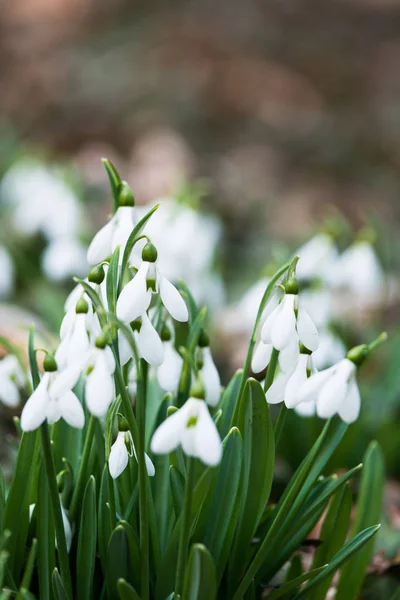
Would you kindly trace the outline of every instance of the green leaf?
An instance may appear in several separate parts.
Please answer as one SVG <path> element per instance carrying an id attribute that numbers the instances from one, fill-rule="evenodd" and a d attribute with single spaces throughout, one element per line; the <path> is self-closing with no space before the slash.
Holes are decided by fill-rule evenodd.
<path id="1" fill-rule="evenodd" d="M 333 573 L 334 573 L 344 564 L 348 561 L 350 557 L 362 548 L 376 533 L 379 529 L 381 525 L 376 525 L 364 530 L 344 545 L 342 549 L 338 552 L 325 569 L 320 573 L 310 582 L 295 596 L 294 600 L 299 600 L 303 598 L 308 598 L 311 589 L 312 589 L 318 585 Z"/>
<path id="2" fill-rule="evenodd" d="M 204 538 L 204 543 L 211 553 L 215 561 L 218 581 L 221 578 L 230 552 L 240 507 L 241 478 L 243 447 L 242 438 L 238 429 L 233 427 L 223 451 L 223 456 L 219 467 L 217 483 L 214 489 L 213 498 L 208 520 L 208 526 Z"/>
<path id="3" fill-rule="evenodd" d="M 28 348 L 28 352 L 30 368 L 32 378 L 33 388 L 34 390 L 38 386 L 40 382 L 40 378 L 39 371 L 37 363 L 36 354 L 34 346 L 34 325 L 32 324 L 29 329 Z"/>
<path id="4" fill-rule="evenodd" d="M 259 382 L 249 378 L 242 396 L 239 417 L 239 428 L 243 433 L 243 464 L 241 485 L 242 495 L 239 518 L 233 546 L 230 556 L 229 573 L 230 589 L 234 589 L 243 569 L 245 557 L 249 555 L 253 538 L 260 520 L 268 501 L 272 484 L 275 456 L 274 432 L 264 392 Z"/>
<path id="5" fill-rule="evenodd" d="M 5 484 L 3 472 L 3 471 L 0 465 L 0 534 L 3 530 L 2 526 L 3 520 L 3 516 L 5 505 Z"/>
<path id="6" fill-rule="evenodd" d="M 37 522 L 38 558 L 37 562 L 39 586 L 39 592 L 41 600 L 48 600 L 51 596 L 50 591 L 51 579 L 55 564 L 55 535 L 51 505 L 49 501 L 49 494 L 46 471 L 43 462 L 40 468 L 37 493 L 38 493 L 36 510 L 37 512 Z"/>
<path id="7" fill-rule="evenodd" d="M 216 598 L 217 590 L 216 571 L 213 559 L 207 548 L 201 544 L 194 544 L 191 549 L 185 575 L 185 583 L 183 597 L 186 600 L 213 600 Z"/>
<path id="8" fill-rule="evenodd" d="M 193 323 L 190 323 L 190 328 L 186 346 L 188 351 L 183 358 L 183 363 L 182 370 L 179 382 L 176 402 L 178 407 L 181 407 L 188 398 L 190 393 L 192 365 L 191 364 L 197 347 L 200 334 L 203 327 L 206 315 L 206 309 L 202 308 L 198 313 Z"/>
<path id="9" fill-rule="evenodd" d="M 170 485 L 172 498 L 172 502 L 176 518 L 178 518 L 181 513 L 183 507 L 183 503 L 185 482 L 184 478 L 178 469 L 172 465 L 171 466 L 169 471 L 170 479 Z"/>
<path id="10" fill-rule="evenodd" d="M 129 551 L 128 540 L 125 528 L 121 525 L 117 525 L 113 532 L 108 546 L 106 572 L 106 579 L 107 595 L 109 600 L 119 600 L 119 596 L 117 588 L 117 583 L 119 579 L 129 580 Z"/>
<path id="11" fill-rule="evenodd" d="M 222 438 L 226 436 L 230 428 L 233 414 L 238 397 L 239 390 L 243 375 L 243 370 L 239 368 L 233 376 L 225 390 L 223 392 L 220 404 L 222 415 L 218 425 L 219 432 Z"/>
<path id="12" fill-rule="evenodd" d="M 29 553 L 25 569 L 20 588 L 20 593 L 24 590 L 29 590 L 32 578 L 34 568 L 36 559 L 37 549 L 37 540 L 35 537 L 32 541 L 32 545 Z"/>
<path id="13" fill-rule="evenodd" d="M 57 568 L 54 568 L 52 575 L 52 586 L 54 595 L 56 600 L 68 600 L 68 596 L 62 579 L 59 573 Z"/>
<path id="14" fill-rule="evenodd" d="M 122 289 L 124 275 L 126 271 L 131 253 L 134 245 L 137 239 L 141 234 L 146 224 L 151 217 L 154 213 L 159 207 L 159 202 L 153 208 L 149 210 L 146 214 L 136 225 L 133 229 L 127 241 L 124 251 L 121 264 L 120 276 L 119 281 L 119 294 Z"/>
<path id="15" fill-rule="evenodd" d="M 109 159 L 103 158 L 102 157 L 102 161 L 105 168 L 108 176 L 112 194 L 113 200 L 113 213 L 115 213 L 118 207 L 119 199 L 119 192 L 121 184 L 121 180 L 119 175 L 116 169 Z"/>
<path id="16" fill-rule="evenodd" d="M 140 600 L 140 597 L 136 591 L 133 586 L 132 586 L 125 580 L 121 578 L 117 583 L 117 589 L 119 596 L 119 600 Z"/>
<path id="17" fill-rule="evenodd" d="M 108 471 L 107 464 L 105 464 L 101 479 L 98 509 L 98 542 L 100 559 L 104 576 L 106 575 L 107 554 L 107 550 L 112 531 L 112 524 L 110 508 L 108 501 Z"/>
<path id="18" fill-rule="evenodd" d="M 343 489 L 338 491 L 332 500 L 323 524 L 320 536 L 322 544 L 316 550 L 312 566 L 315 569 L 330 562 L 335 555 L 344 544 L 348 532 L 352 505 L 352 495 L 349 487 L 347 484 Z M 333 577 L 333 572 L 331 577 L 327 577 L 324 581 L 311 592 L 308 600 L 325 600 L 328 591 Z"/>
<path id="19" fill-rule="evenodd" d="M 113 435 L 113 431 L 114 421 L 117 414 L 119 410 L 121 402 L 121 397 L 122 396 L 118 395 L 114 402 L 111 405 L 107 413 L 106 421 L 105 438 L 105 448 L 106 460 L 108 460 L 111 449 Z"/>
<path id="20" fill-rule="evenodd" d="M 289 581 L 268 595 L 268 600 L 277 600 L 282 597 L 287 595 L 291 591 L 297 588 L 306 581 L 313 579 L 317 575 L 325 570 L 328 566 L 324 565 L 301 575 Z"/>
<path id="21" fill-rule="evenodd" d="M 137 589 L 141 589 L 141 564 L 139 544 L 139 540 L 132 527 L 127 521 L 120 521 L 119 525 L 123 527 L 127 536 L 130 572 L 129 580 Z"/>
<path id="22" fill-rule="evenodd" d="M 382 507 L 384 480 L 384 459 L 380 448 L 377 442 L 371 442 L 364 457 L 364 466 L 361 478 L 361 482 L 357 505 L 356 516 L 352 530 L 353 537 L 366 528 L 379 521 Z M 342 570 L 337 589 L 336 600 L 354 600 L 358 597 L 373 550 L 373 541 L 371 540 Z"/>
<path id="23" fill-rule="evenodd" d="M 120 249 L 118 245 L 115 249 L 111 257 L 109 265 L 107 272 L 106 283 L 107 303 L 109 312 L 116 314 L 116 306 L 118 290 L 119 261 Z M 113 325 L 111 331 L 112 333 L 113 341 L 116 335 L 116 329 Z"/>
<path id="24" fill-rule="evenodd" d="M 82 506 L 80 526 L 78 542 L 76 570 L 77 574 L 77 596 L 78 600 L 90 600 L 92 596 L 93 582 L 96 554 L 97 527 L 96 506 L 96 487 L 95 478 L 91 476 L 86 486 Z"/>

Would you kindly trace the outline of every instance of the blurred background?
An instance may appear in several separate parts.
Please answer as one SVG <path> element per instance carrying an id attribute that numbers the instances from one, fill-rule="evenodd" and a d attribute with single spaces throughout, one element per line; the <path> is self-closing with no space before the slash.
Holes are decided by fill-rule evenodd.
<path id="1" fill-rule="evenodd" d="M 352 466 L 359 462 L 371 438 L 379 439 L 385 453 L 388 476 L 385 547 L 390 556 L 395 556 L 400 541 L 399 442 L 400 420 L 400 333 L 398 329 L 400 241 L 400 3 L 396 0 L 318 0 L 163 2 L 133 2 L 126 0 L 18 0 L 3 3 L 0 19 L 0 334 L 24 346 L 27 326 L 34 320 L 46 341 L 55 339 L 73 274 L 86 275 L 86 249 L 95 232 L 106 220 L 112 206 L 107 179 L 100 157 L 107 156 L 133 188 L 138 205 L 149 206 L 157 199 L 169 198 L 154 234 L 178 266 L 172 276 L 185 278 L 199 301 L 208 303 L 214 353 L 226 383 L 243 360 L 253 317 L 267 277 L 307 241 L 321 235 L 329 236 L 335 251 L 335 266 L 318 260 L 303 276 L 311 313 L 331 342 L 330 351 L 320 359 L 323 367 L 341 357 L 349 346 L 368 341 L 385 329 L 391 337 L 359 375 L 363 398 L 362 418 L 350 430 L 333 467 Z M 291 413 L 281 447 L 283 473 L 290 471 L 310 445 L 322 423 Z M 1 420 L 3 429 L 16 409 L 2 406 Z M 296 448 L 291 441 L 296 429 Z"/>

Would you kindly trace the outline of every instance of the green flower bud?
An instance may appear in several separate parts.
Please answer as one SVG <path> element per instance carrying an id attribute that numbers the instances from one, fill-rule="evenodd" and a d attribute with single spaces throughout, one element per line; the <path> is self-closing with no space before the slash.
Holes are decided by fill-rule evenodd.
<path id="1" fill-rule="evenodd" d="M 100 349 L 104 349 L 107 346 L 108 342 L 108 336 L 104 333 L 102 333 L 96 338 L 95 343 L 96 348 Z"/>
<path id="2" fill-rule="evenodd" d="M 355 365 L 359 366 L 365 361 L 369 354 L 369 350 L 368 345 L 364 344 L 352 348 L 347 354 L 346 358 L 353 362 Z"/>
<path id="3" fill-rule="evenodd" d="M 287 282 L 285 286 L 285 290 L 286 294 L 290 294 L 297 295 L 299 291 L 299 285 L 297 280 L 295 277 L 291 277 Z"/>
<path id="4" fill-rule="evenodd" d="M 88 278 L 89 282 L 94 283 L 100 285 L 104 280 L 105 274 L 104 269 L 102 264 L 96 266 L 91 269 L 88 275 Z"/>
<path id="5" fill-rule="evenodd" d="M 43 364 L 44 370 L 47 372 L 53 372 L 57 371 L 57 364 L 54 355 L 50 353 L 47 353 L 44 359 Z"/>
<path id="6" fill-rule="evenodd" d="M 158 254 L 157 250 L 154 245 L 150 242 L 148 242 L 144 247 L 142 251 L 142 260 L 146 262 L 154 263 L 157 260 Z"/>
<path id="7" fill-rule="evenodd" d="M 120 432 L 124 432 L 129 431 L 129 427 L 128 423 L 126 419 L 122 414 L 118 413 L 117 415 L 118 425 L 118 429 Z"/>
<path id="8" fill-rule="evenodd" d="M 135 204 L 135 202 L 133 193 L 126 181 L 122 181 L 121 184 L 119 192 L 118 201 L 118 206 L 133 207 Z"/>
<path id="9" fill-rule="evenodd" d="M 205 389 L 200 377 L 197 377 L 190 390 L 190 397 L 191 397 L 204 400 L 205 396 Z"/>
<path id="10" fill-rule="evenodd" d="M 89 310 L 89 306 L 88 303 L 83 296 L 77 302 L 75 310 L 76 314 L 87 314 Z"/>
<path id="11" fill-rule="evenodd" d="M 200 348 L 207 347 L 210 345 L 210 340 L 208 335 L 203 328 L 202 328 L 199 336 L 198 345 Z"/>
<path id="12" fill-rule="evenodd" d="M 172 336 L 169 327 L 165 324 L 164 324 L 160 333 L 160 337 L 163 342 L 170 341 Z"/>

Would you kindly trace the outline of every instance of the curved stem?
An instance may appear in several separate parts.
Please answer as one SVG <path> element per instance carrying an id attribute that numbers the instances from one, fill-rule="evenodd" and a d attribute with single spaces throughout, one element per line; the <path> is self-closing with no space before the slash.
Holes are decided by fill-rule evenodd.
<path id="1" fill-rule="evenodd" d="M 137 413 L 138 429 L 137 457 L 139 474 L 139 514 L 140 520 L 139 524 L 141 559 L 141 579 L 142 583 L 141 590 L 141 596 L 142 600 L 149 600 L 149 533 L 147 493 L 148 489 L 147 474 L 145 459 L 145 422 L 147 375 L 148 367 L 146 362 L 142 358 L 140 373 L 138 373 L 138 385 L 137 404 L 136 409 Z"/>
<path id="2" fill-rule="evenodd" d="M 276 370 L 278 360 L 279 356 L 279 351 L 273 348 L 269 364 L 268 363 L 267 373 L 265 378 L 264 387 L 264 392 L 266 393 L 272 385 L 274 378 Z"/>
<path id="3" fill-rule="evenodd" d="M 74 488 L 69 510 L 69 519 L 72 523 L 74 521 L 77 508 L 83 490 L 86 485 L 86 467 L 88 463 L 93 440 L 95 431 L 95 418 L 91 415 L 90 415 L 87 432 L 86 433 L 83 450 L 80 461 L 80 465 L 76 482 Z"/>
<path id="4" fill-rule="evenodd" d="M 68 596 L 68 598 L 72 600 L 72 587 L 65 533 L 62 516 L 60 500 L 58 492 L 58 488 L 49 432 L 47 423 L 41 424 L 41 432 L 42 446 L 49 488 L 51 503 L 56 535 L 61 576 L 65 585 Z"/>
<path id="5" fill-rule="evenodd" d="M 182 517 L 178 554 L 177 569 L 175 590 L 176 594 L 182 597 L 184 580 L 185 566 L 187 559 L 191 528 L 191 520 L 192 502 L 195 474 L 195 459 L 188 457 L 187 472 L 185 487 L 185 492 Z"/>

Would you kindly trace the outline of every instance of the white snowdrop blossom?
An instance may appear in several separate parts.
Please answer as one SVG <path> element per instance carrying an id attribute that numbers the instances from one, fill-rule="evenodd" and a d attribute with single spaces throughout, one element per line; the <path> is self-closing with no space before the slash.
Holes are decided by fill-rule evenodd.
<path id="1" fill-rule="evenodd" d="M 365 296 L 367 300 L 371 297 L 379 296 L 381 294 L 385 281 L 383 270 L 379 263 L 373 248 L 367 241 L 357 241 L 352 245 L 339 256 L 334 269 L 332 269 L 330 276 L 330 281 L 333 286 L 347 288 L 360 297 Z"/>
<path id="2" fill-rule="evenodd" d="M 261 339 L 256 345 L 254 351 L 251 364 L 251 368 L 254 373 L 259 373 L 265 369 L 268 365 L 270 361 L 272 353 L 273 348 L 272 344 L 265 344 Z"/>
<path id="3" fill-rule="evenodd" d="M 117 246 L 120 246 L 120 261 L 121 259 L 128 239 L 135 225 L 134 216 L 134 208 L 131 206 L 119 206 L 110 221 L 97 232 L 88 248 L 87 255 L 87 259 L 90 265 L 95 265 L 107 259 L 114 251 Z"/>
<path id="4" fill-rule="evenodd" d="M 107 413 L 108 409 L 115 397 L 115 391 L 113 375 L 115 368 L 115 360 L 110 348 L 107 346 L 103 348 L 94 347 L 90 349 L 88 357 L 85 362 L 87 371 L 85 387 L 85 393 L 86 405 L 90 413 L 99 418 L 104 417 Z"/>
<path id="5" fill-rule="evenodd" d="M 176 394 L 178 387 L 183 365 L 183 360 L 182 358 L 175 348 L 173 340 L 171 339 L 163 342 L 164 350 L 164 360 L 157 370 L 157 377 L 160 387 L 167 392 L 174 394 Z"/>
<path id="6" fill-rule="evenodd" d="M 346 349 L 341 339 L 334 333 L 328 329 L 319 329 L 319 345 L 317 350 L 313 354 L 313 361 L 317 370 L 322 370 L 335 364 L 346 357 Z"/>
<path id="7" fill-rule="evenodd" d="M 49 424 L 57 422 L 61 417 L 71 426 L 82 430 L 85 418 L 83 408 L 79 400 L 72 390 L 80 374 L 80 369 L 79 365 L 73 365 L 68 372 L 60 373 L 56 371 L 52 372 L 45 372 L 38 386 L 29 398 L 22 411 L 21 416 L 21 426 L 23 431 L 31 431 L 37 429 L 46 419 Z"/>
<path id="8" fill-rule="evenodd" d="M 156 454 L 166 454 L 171 452 L 180 445 L 185 453 L 190 456 L 199 458 L 203 463 L 213 466 L 220 462 L 222 455 L 222 446 L 219 434 L 205 402 L 199 399 L 190 397 L 182 407 L 166 419 L 156 430 L 151 441 L 151 451 Z"/>
<path id="9" fill-rule="evenodd" d="M 6 297 L 12 292 L 14 288 L 15 274 L 14 264 L 12 259 L 7 249 L 0 245 L 0 298 Z"/>
<path id="10" fill-rule="evenodd" d="M 266 344 L 270 344 L 279 351 L 283 350 L 296 340 L 300 340 L 306 348 L 312 351 L 316 350 L 318 346 L 318 332 L 311 318 L 300 302 L 297 294 L 286 293 L 280 303 L 267 318 L 261 330 L 261 339 Z"/>
<path id="11" fill-rule="evenodd" d="M 42 265 L 44 272 L 49 279 L 56 282 L 62 281 L 68 279 L 74 275 L 81 277 L 87 273 L 88 263 L 86 257 L 86 248 L 77 239 L 68 237 L 61 237 L 50 242 L 42 256 Z"/>
<path id="12" fill-rule="evenodd" d="M 127 444 L 131 447 L 131 452 L 135 457 L 137 461 L 136 451 L 130 431 L 125 432 L 120 430 L 114 443 L 111 448 L 109 459 L 109 469 L 111 477 L 115 479 L 120 476 L 127 466 L 129 461 L 129 452 Z M 145 460 L 148 476 L 155 476 L 155 468 L 149 456 L 145 452 Z"/>
<path id="13" fill-rule="evenodd" d="M 208 405 L 215 407 L 219 402 L 221 391 L 221 382 L 219 373 L 213 359 L 210 348 L 207 346 L 202 348 L 202 355 L 203 363 L 200 371 L 201 377 L 205 392 L 205 399 Z"/>
<path id="14" fill-rule="evenodd" d="M 318 416 L 325 419 L 330 418 L 337 413 L 346 423 L 352 423 L 357 419 L 360 409 L 360 396 L 356 378 L 357 366 L 350 360 L 346 358 L 335 365 L 329 368 L 314 374 L 299 387 L 298 394 L 299 403 L 308 402 L 315 402 Z"/>
<path id="15" fill-rule="evenodd" d="M 0 401 L 6 406 L 13 408 L 19 405 L 20 401 L 20 390 L 24 385 L 25 381 L 23 372 L 15 356 L 13 355 L 8 355 L 0 361 Z"/>
<path id="16" fill-rule="evenodd" d="M 326 279 L 336 260 L 338 255 L 337 249 L 331 236 L 325 233 L 321 233 L 316 235 L 299 249 L 296 253 L 299 257 L 296 269 L 296 275 L 299 280 Z"/>
<path id="17" fill-rule="evenodd" d="M 298 405 L 301 401 L 299 397 L 299 388 L 306 382 L 309 372 L 314 370 L 311 355 L 305 354 L 299 354 L 294 368 L 287 372 L 281 371 L 276 378 L 266 393 L 266 399 L 268 403 L 275 404 L 284 401 L 288 408 L 293 408 Z"/>

